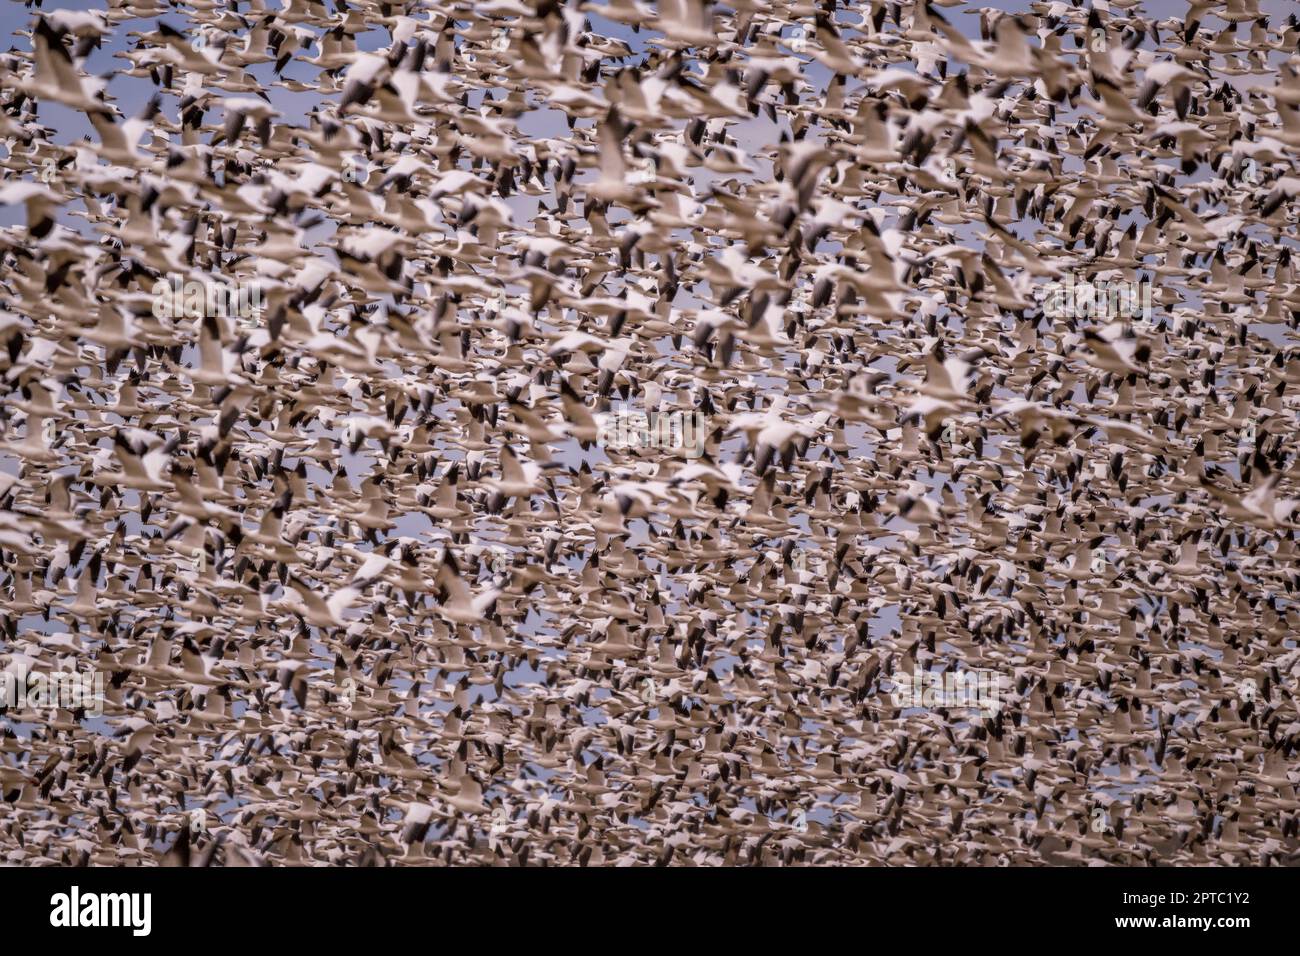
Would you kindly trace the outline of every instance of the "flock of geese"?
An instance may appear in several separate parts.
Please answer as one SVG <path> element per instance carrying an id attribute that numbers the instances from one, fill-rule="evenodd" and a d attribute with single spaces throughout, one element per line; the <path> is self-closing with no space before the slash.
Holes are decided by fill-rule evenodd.
<path id="1" fill-rule="evenodd" d="M 9 707 L 0 739 L 0 859 L 24 865 L 1286 865 L 1300 862 L 1299 276 L 1300 25 L 1266 0 L 1197 0 L 1163 20 L 1133 0 L 1033 0 L 1018 14 L 937 1 L 635 0 L 283 0 L 109 0 L 106 10 L 45 10 L 36 0 L 0 62 L 0 668 L 102 675 L 104 712 Z M 629 414 L 698 415 L 701 445 L 607 440 L 610 422 Z M 1150 309 L 1048 309 L 1042 290 L 1063 285 L 1148 290 Z M 976 707 L 945 692 L 956 676 L 997 692 Z M 234 292 L 159 308 L 160 296 L 189 285 Z"/>

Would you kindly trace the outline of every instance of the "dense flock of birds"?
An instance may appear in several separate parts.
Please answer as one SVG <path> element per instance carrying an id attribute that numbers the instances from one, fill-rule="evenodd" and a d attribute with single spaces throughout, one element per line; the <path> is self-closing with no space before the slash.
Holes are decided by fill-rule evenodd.
<path id="1" fill-rule="evenodd" d="M 30 8 L 0 66 L 0 377 L 1 666 L 102 676 L 103 710 L 9 707 L 0 742 L 0 855 L 18 864 L 310 865 L 1265 864 L 1300 862 L 1299 553 L 1300 280 L 1295 262 L 1300 141 L 1300 26 L 1247 0 L 1193 0 L 1184 16 L 1157 19 L 1132 0 L 1031 2 L 1020 14 L 935 2 L 465 1 L 110 1 L 105 12 Z M 611 443 L 609 423 L 645 414 L 703 422 L 694 447 L 667 432 Z M 1049 306 L 1045 289 L 1144 289 L 1115 308 Z M 953 676 L 992 678 L 993 707 L 952 698 Z"/>

